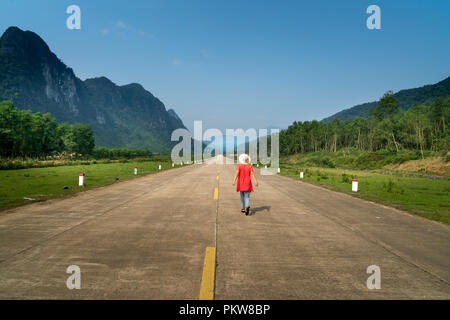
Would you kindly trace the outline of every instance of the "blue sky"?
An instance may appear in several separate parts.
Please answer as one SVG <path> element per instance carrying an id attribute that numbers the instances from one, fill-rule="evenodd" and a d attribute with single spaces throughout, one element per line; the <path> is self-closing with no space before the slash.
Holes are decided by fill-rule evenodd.
<path id="1" fill-rule="evenodd" d="M 387 90 L 395 91 L 437 82 L 450 75 L 450 1 L 397 0 L 393 1 L 299 1 L 223 0 L 161 1 L 43 0 L 39 1 L 19 0 L 1 0 L 0 5 L 0 33 L 12 25 L 38 33 L 58 56 L 82 79 L 99 76 L 106 76 L 119 85 L 138 82 L 178 113 L 188 128 L 193 128 L 193 120 L 203 120 L 205 128 L 263 128 L 269 126 L 286 127 L 295 120 L 318 120 L 356 104 L 376 100 Z M 66 25 L 66 8 L 72 4 L 80 5 L 82 15 L 81 30 L 67 30 Z M 381 7 L 381 30 L 367 30 L 366 25 L 366 9 L 371 3 Z"/>

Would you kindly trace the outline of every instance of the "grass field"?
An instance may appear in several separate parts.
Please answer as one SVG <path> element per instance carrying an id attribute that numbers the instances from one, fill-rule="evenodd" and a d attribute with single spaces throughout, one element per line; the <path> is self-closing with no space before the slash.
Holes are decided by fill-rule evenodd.
<path id="1" fill-rule="evenodd" d="M 163 170 L 172 169 L 172 161 L 168 158 L 166 160 L 142 161 L 122 163 L 96 164 L 39 168 L 11 170 L 0 170 L 0 210 L 6 209 L 23 205 L 28 203 L 46 200 L 72 194 L 97 187 L 108 185 L 158 171 L 159 164 L 161 164 Z M 85 188 L 78 186 L 78 177 L 81 172 L 85 173 Z M 138 176 L 134 175 L 134 166 L 138 166 Z M 64 187 L 70 187 L 65 190 Z"/>
<path id="2" fill-rule="evenodd" d="M 407 171 L 425 175 L 433 175 L 450 176 L 450 152 L 433 152 L 429 151 L 425 152 L 425 159 L 422 159 L 420 151 L 408 150 L 402 150 L 398 151 L 392 150 L 379 150 L 375 152 L 371 152 L 363 151 L 352 148 L 347 148 L 336 152 L 328 151 L 320 151 L 303 154 L 296 154 L 282 157 L 283 162 L 300 165 L 304 167 L 348 168 L 365 170 L 366 169 L 383 169 Z"/>
<path id="3" fill-rule="evenodd" d="M 299 171 L 304 169 L 304 177 L 303 181 L 325 187 L 333 190 L 347 193 L 357 197 L 392 206 L 418 215 L 426 218 L 446 223 L 450 223 L 450 179 L 433 179 L 418 177 L 410 177 L 398 172 L 391 174 L 381 174 L 376 172 L 317 167 L 309 167 L 296 163 L 290 158 L 288 162 L 282 160 L 280 164 L 281 170 L 281 174 L 291 177 L 295 179 L 299 179 Z M 357 193 L 351 191 L 351 179 L 358 179 L 359 189 Z"/>

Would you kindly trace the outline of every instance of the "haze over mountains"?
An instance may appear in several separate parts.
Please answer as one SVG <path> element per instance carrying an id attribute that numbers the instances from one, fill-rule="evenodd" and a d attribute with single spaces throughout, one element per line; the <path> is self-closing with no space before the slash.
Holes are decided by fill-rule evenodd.
<path id="1" fill-rule="evenodd" d="M 9 27 L 0 38 L 0 100 L 10 100 L 19 108 L 44 113 L 50 112 L 58 122 L 81 123 L 90 124 L 95 134 L 96 146 L 149 149 L 154 152 L 168 152 L 173 144 L 170 140 L 171 132 L 178 128 L 186 128 L 174 110 L 167 110 L 162 102 L 139 84 L 135 83 L 122 86 L 118 86 L 105 77 L 94 78 L 83 81 L 76 77 L 72 69 L 64 64 L 55 54 L 51 52 L 48 46 L 36 33 L 29 31 L 23 31 L 16 27 Z"/>

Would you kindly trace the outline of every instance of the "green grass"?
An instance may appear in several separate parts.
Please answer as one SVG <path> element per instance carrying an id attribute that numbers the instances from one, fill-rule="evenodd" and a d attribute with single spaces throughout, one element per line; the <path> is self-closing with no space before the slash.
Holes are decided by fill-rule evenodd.
<path id="1" fill-rule="evenodd" d="M 161 164 L 163 170 L 172 169 L 172 161 L 168 158 L 163 161 L 158 160 L 150 161 L 135 161 L 131 160 L 127 163 L 114 163 L 51 167 L 13 170 L 0 170 L 0 210 L 6 209 L 23 205 L 29 203 L 55 198 L 72 194 L 97 187 L 104 186 L 145 175 L 154 172 L 158 172 L 158 165 Z M 81 172 L 85 173 L 85 188 L 78 186 L 78 177 Z M 138 176 L 133 175 L 134 166 L 138 166 Z M 27 200 L 23 198 L 30 198 L 35 200 Z M 63 189 L 66 185 L 70 189 Z"/>
<path id="2" fill-rule="evenodd" d="M 304 177 L 303 181 L 325 187 L 329 189 L 350 194 L 357 197 L 380 203 L 398 208 L 429 219 L 446 223 L 450 223 L 450 180 L 446 179 L 437 180 L 425 178 L 405 176 L 399 173 L 393 174 L 382 174 L 373 172 L 319 167 L 307 167 L 291 162 L 289 163 L 282 162 L 280 166 L 282 174 L 299 180 L 299 173 L 300 169 L 304 170 Z M 358 179 L 359 189 L 357 193 L 351 191 L 351 179 Z"/>
<path id="3" fill-rule="evenodd" d="M 385 166 L 395 164 L 400 164 L 412 160 L 417 160 L 421 159 L 421 154 L 419 150 L 402 150 L 398 151 L 392 150 L 380 150 L 373 152 L 362 151 L 352 148 L 347 148 L 334 152 L 326 150 L 301 154 L 297 154 L 283 157 L 284 161 L 308 167 L 346 168 L 361 169 L 381 169 Z M 436 157 L 447 157 L 447 152 L 437 152 L 425 151 L 423 155 L 427 158 Z"/>
<path id="4" fill-rule="evenodd" d="M 60 160 L 56 159 L 50 160 L 42 160 L 29 158 L 25 159 L 14 159 L 0 158 L 0 170 L 11 170 L 18 169 L 39 168 L 65 166 L 88 165 L 94 164 L 117 163 L 127 163 L 135 161 L 143 162 L 146 161 L 169 161 L 170 157 L 168 156 L 153 156 L 151 157 L 138 157 L 130 159 L 125 158 L 111 159 L 68 159 Z"/>

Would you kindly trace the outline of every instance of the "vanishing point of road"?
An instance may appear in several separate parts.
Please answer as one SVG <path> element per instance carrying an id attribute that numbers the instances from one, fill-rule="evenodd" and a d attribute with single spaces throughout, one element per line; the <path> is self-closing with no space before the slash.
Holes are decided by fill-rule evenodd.
<path id="1" fill-rule="evenodd" d="M 0 213 L 0 299 L 287 299 L 450 299 L 450 229 L 448 225 L 432 221 L 397 210 L 278 175 L 262 176 L 257 172 L 260 184 L 251 197 L 252 215 L 246 216 L 240 213 L 239 196 L 231 183 L 235 169 L 234 165 L 194 164 L 79 193 L 73 196 L 37 203 Z M 81 289 L 69 290 L 66 285 L 67 266 L 78 265 L 81 272 Z M 367 268 L 372 265 L 379 266 L 381 274 L 381 289 L 368 289 L 366 283 L 368 277 Z"/>

